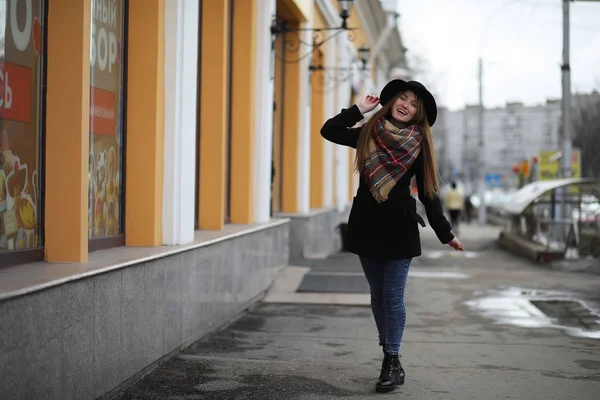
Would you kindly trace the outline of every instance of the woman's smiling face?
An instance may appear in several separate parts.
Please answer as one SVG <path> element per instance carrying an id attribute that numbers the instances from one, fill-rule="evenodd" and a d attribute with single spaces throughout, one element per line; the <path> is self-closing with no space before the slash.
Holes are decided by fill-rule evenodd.
<path id="1" fill-rule="evenodd" d="M 399 95 L 394 104 L 391 111 L 391 115 L 393 119 L 399 122 L 406 123 L 411 122 L 414 118 L 417 112 L 418 102 L 417 98 L 414 92 L 408 90 Z"/>

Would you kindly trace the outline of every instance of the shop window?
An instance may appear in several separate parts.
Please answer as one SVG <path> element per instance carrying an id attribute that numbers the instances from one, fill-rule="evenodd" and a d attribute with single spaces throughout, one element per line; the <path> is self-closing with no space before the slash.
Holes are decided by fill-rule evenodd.
<path id="1" fill-rule="evenodd" d="M 0 264 L 0 268 L 19 263 L 43 260 L 43 203 L 42 199 L 43 165 L 43 140 L 42 135 L 43 121 L 44 75 L 45 3 L 41 0 L 0 1 Z"/>
<path id="2" fill-rule="evenodd" d="M 92 9 L 91 14 L 90 91 L 89 154 L 88 161 L 88 234 L 90 241 L 89 247 L 90 251 L 102 248 L 124 245 L 124 168 L 125 140 L 124 113 L 126 93 L 125 88 L 125 42 L 126 0 L 116 0 L 101 2 L 91 0 Z"/>

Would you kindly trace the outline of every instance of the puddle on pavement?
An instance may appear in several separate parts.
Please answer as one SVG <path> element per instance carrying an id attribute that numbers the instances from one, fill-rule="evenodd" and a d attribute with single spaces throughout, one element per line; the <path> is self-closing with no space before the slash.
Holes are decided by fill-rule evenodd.
<path id="1" fill-rule="evenodd" d="M 571 336 L 587 338 L 600 339 L 600 317 L 597 311 L 592 310 L 584 301 L 577 299 L 575 295 L 570 293 L 557 291 L 542 291 L 518 288 L 509 288 L 466 302 L 468 306 L 499 323 L 528 328 L 552 328 L 561 329 Z"/>
<path id="2" fill-rule="evenodd" d="M 458 272 L 445 272 L 423 271 L 409 271 L 409 277 L 424 278 L 434 278 L 445 279 L 465 279 L 469 278 L 469 274 Z"/>

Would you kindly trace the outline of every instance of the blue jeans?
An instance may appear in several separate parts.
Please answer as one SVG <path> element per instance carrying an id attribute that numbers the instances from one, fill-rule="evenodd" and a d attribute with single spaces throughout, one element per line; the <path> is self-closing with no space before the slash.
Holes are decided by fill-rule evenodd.
<path id="1" fill-rule="evenodd" d="M 406 321 L 406 312 L 404 300 L 404 295 L 408 273 L 412 259 L 379 260 L 370 258 L 360 257 L 362 267 L 370 287 L 372 310 L 379 334 L 379 343 L 387 354 L 398 354 L 400 348 Z"/>

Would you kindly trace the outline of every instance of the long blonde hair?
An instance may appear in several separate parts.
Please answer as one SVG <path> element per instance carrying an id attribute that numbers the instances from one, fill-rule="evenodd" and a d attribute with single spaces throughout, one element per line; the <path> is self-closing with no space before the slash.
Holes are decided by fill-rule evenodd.
<path id="1" fill-rule="evenodd" d="M 423 139 L 421 143 L 421 151 L 423 156 L 424 168 L 424 183 L 425 193 L 427 197 L 432 198 L 440 194 L 436 156 L 433 143 L 433 135 L 432 130 L 427 120 L 423 102 L 415 92 L 417 99 L 417 110 L 414 119 L 410 122 L 420 126 L 422 130 Z M 382 106 L 382 108 L 370 117 L 361 130 L 358 141 L 356 155 L 354 165 L 355 171 L 359 173 L 363 170 L 368 154 L 368 142 L 375 128 L 377 121 L 383 118 L 391 118 L 391 111 L 396 101 L 404 92 L 401 92 Z"/>

